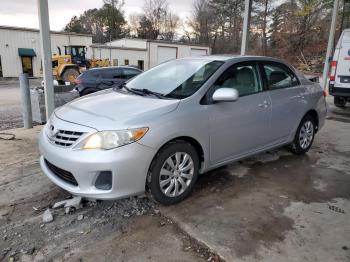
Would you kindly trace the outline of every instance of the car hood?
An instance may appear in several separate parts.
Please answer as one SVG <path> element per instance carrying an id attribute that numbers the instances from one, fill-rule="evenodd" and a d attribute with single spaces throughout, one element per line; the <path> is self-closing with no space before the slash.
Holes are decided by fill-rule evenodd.
<path id="1" fill-rule="evenodd" d="M 176 109 L 180 100 L 154 98 L 150 96 L 142 96 L 130 94 L 126 94 L 111 90 L 106 90 L 89 95 L 73 101 L 63 106 L 55 111 L 55 115 L 59 118 L 66 121 L 86 126 L 91 127 L 97 130 L 107 130 L 137 127 L 137 125 L 143 125 L 147 124 L 147 121 L 168 113 Z"/>

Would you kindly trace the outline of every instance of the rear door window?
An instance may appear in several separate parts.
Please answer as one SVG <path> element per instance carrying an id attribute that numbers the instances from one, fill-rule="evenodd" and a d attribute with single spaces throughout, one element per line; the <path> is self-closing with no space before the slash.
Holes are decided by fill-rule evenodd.
<path id="1" fill-rule="evenodd" d="M 267 87 L 270 91 L 271 90 L 286 88 L 296 86 L 299 84 L 297 78 L 293 72 L 286 66 L 282 64 L 276 63 L 264 63 L 263 66 L 264 72 L 266 77 Z"/>
<path id="2" fill-rule="evenodd" d="M 102 74 L 102 78 L 105 79 L 121 79 L 122 77 L 122 71 L 119 69 L 106 69 L 108 70 L 103 70 Z"/>

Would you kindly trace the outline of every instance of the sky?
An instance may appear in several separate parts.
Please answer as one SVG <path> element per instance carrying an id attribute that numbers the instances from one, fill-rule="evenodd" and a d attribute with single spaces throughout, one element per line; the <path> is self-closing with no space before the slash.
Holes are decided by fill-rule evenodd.
<path id="1" fill-rule="evenodd" d="M 0 25 L 14 26 L 19 27 L 38 28 L 39 26 L 37 11 L 37 0 L 0 0 Z M 101 0 L 48 0 L 51 30 L 61 31 L 68 22 L 69 22 L 72 16 L 79 15 L 88 9 L 102 7 L 103 1 Z M 170 10 L 174 13 L 178 14 L 181 18 L 189 17 L 191 13 L 192 0 L 168 0 Z M 130 13 L 140 12 L 144 2 L 144 0 L 125 0 L 124 10 L 128 19 Z"/>

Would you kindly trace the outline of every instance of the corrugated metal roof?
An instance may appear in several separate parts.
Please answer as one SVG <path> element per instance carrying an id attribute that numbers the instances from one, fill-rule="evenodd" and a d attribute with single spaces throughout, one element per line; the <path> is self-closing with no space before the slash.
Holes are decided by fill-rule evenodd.
<path id="1" fill-rule="evenodd" d="M 39 30 L 38 29 L 30 28 L 21 27 L 7 26 L 0 25 L 0 31 L 1 29 L 8 30 L 20 31 L 31 32 L 38 32 L 39 34 Z M 51 31 L 50 30 L 51 34 L 55 34 L 68 35 L 77 36 L 92 37 L 92 35 L 88 34 L 77 33 L 73 32 L 55 31 Z"/>

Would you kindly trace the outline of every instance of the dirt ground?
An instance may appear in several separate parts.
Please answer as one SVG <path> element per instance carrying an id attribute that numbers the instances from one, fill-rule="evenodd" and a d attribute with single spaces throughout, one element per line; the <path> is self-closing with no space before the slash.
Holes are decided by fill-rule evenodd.
<path id="1" fill-rule="evenodd" d="M 42 127 L 38 126 L 31 130 L 15 129 L 5 131 L 16 136 L 13 140 L 0 140 L 0 261 L 220 261 L 350 261 L 350 140 L 349 135 L 350 123 L 350 109 L 337 109 L 330 105 L 331 112 L 325 126 L 317 136 L 311 151 L 306 156 L 296 156 L 283 149 L 268 152 L 210 172 L 200 177 L 193 195 L 182 203 L 169 207 L 159 206 L 147 197 L 143 196 L 116 201 L 84 201 L 82 207 L 67 214 L 63 208 L 51 209 L 54 219 L 52 223 L 42 223 L 43 212 L 55 203 L 71 196 L 50 182 L 40 171 L 36 138 Z"/>
<path id="2" fill-rule="evenodd" d="M 21 98 L 20 94 L 19 83 L 17 80 L 12 80 L 6 81 L 2 80 L 4 81 L 0 81 L 0 130 L 10 129 L 14 128 L 23 127 L 22 113 Z M 29 82 L 30 86 L 33 87 L 40 86 L 42 79 L 38 78 L 39 79 L 30 79 Z"/>

